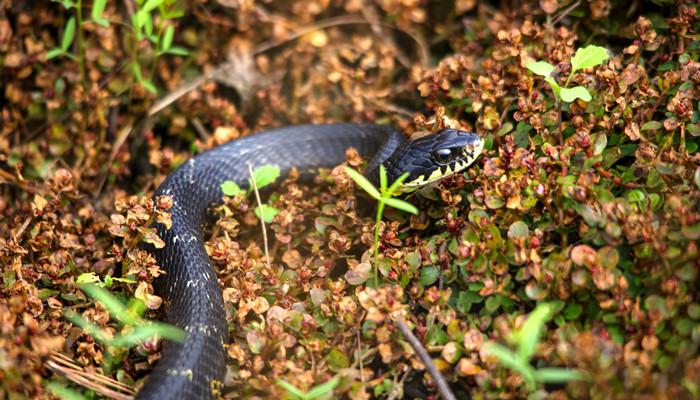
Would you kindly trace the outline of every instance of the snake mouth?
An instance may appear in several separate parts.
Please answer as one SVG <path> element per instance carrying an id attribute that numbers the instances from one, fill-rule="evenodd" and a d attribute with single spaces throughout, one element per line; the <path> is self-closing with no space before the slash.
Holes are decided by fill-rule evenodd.
<path id="1" fill-rule="evenodd" d="M 475 161 L 482 152 L 485 143 L 477 134 L 451 129 L 445 129 L 432 136 L 432 148 L 426 150 L 425 158 L 417 165 L 413 165 L 414 169 L 409 171 L 409 177 L 400 188 L 401 192 L 406 193 L 414 191 L 424 186 L 463 171 Z"/>

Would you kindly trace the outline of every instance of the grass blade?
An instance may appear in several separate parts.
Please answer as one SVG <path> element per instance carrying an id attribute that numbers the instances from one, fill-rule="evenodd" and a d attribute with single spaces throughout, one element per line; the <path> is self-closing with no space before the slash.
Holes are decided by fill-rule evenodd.
<path id="1" fill-rule="evenodd" d="M 375 186 L 363 175 L 357 171 L 345 165 L 345 170 L 355 183 L 368 193 L 372 197 L 377 200 L 380 200 L 382 196 Z"/>

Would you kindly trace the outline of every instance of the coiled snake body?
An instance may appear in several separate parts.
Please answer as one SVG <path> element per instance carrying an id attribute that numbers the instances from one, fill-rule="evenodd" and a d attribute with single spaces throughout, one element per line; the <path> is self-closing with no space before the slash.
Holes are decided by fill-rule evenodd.
<path id="1" fill-rule="evenodd" d="M 165 342 L 162 355 L 148 381 L 138 394 L 138 399 L 208 399 L 216 396 L 224 376 L 228 333 L 221 289 L 204 247 L 202 229 L 208 208 L 222 200 L 221 183 L 231 179 L 244 188 L 248 181 L 248 166 L 277 165 L 284 176 L 292 167 L 302 170 L 334 166 L 344 161 L 347 149 L 353 147 L 366 157 L 371 158 L 366 174 L 376 179 L 379 163 L 385 164 L 390 182 L 407 170 L 410 174 L 403 191 L 408 191 L 466 168 L 480 153 L 483 143 L 476 135 L 454 130 L 445 130 L 409 143 L 400 132 L 389 126 L 362 124 L 334 124 L 297 126 L 278 129 L 246 137 L 212 149 L 188 161 L 171 174 L 156 191 L 156 195 L 170 195 L 173 200 L 171 229 L 157 228 L 166 245 L 163 249 L 154 250 L 157 261 L 166 272 L 156 283 L 157 292 L 164 298 L 167 322 L 186 330 L 187 337 L 184 343 Z"/>

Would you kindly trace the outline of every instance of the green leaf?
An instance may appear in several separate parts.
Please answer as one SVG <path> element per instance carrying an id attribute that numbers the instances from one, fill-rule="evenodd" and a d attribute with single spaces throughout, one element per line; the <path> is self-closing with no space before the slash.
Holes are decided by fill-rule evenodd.
<path id="1" fill-rule="evenodd" d="M 297 388 L 293 385 L 281 379 L 277 379 L 277 384 L 283 388 L 290 394 L 298 399 L 301 399 L 306 397 L 306 393 Z"/>
<path id="2" fill-rule="evenodd" d="M 49 60 L 59 56 L 65 54 L 65 51 L 59 48 L 53 48 L 46 53 L 46 60 Z"/>
<path id="3" fill-rule="evenodd" d="M 400 177 L 396 179 L 386 191 L 386 197 L 393 197 L 401 184 L 407 179 L 410 174 L 408 173 L 410 172 L 404 172 Z M 380 171 L 385 167 L 381 166 L 380 166 Z"/>
<path id="4" fill-rule="evenodd" d="M 607 142 L 608 142 L 606 133 L 605 132 L 601 132 L 596 135 L 594 142 L 593 155 L 596 156 L 602 154 L 606 147 L 607 147 Z"/>
<path id="5" fill-rule="evenodd" d="M 102 284 L 100 277 L 93 272 L 87 272 L 79 275 L 75 282 L 79 285 L 82 284 Z"/>
<path id="6" fill-rule="evenodd" d="M 168 54 L 183 56 L 188 56 L 190 52 L 186 49 L 182 47 L 176 46 L 172 46 L 165 52 Z"/>
<path id="7" fill-rule="evenodd" d="M 694 181 L 697 187 L 700 189 L 700 167 L 698 167 L 695 172 L 694 175 Z"/>
<path id="8" fill-rule="evenodd" d="M 534 369 L 524 360 L 518 357 L 510 350 L 503 346 L 492 342 L 485 344 L 485 351 L 490 354 L 496 356 L 501 364 L 516 371 L 521 374 L 530 387 L 534 387 L 535 383 L 534 374 Z"/>
<path id="9" fill-rule="evenodd" d="M 102 17 L 106 4 L 106 0 L 94 0 L 91 12 L 91 16 L 94 21 L 99 24 L 103 26 L 108 26 L 108 21 Z"/>
<path id="10" fill-rule="evenodd" d="M 224 195 L 231 196 L 236 196 L 244 192 L 235 182 L 231 180 L 228 180 L 223 182 L 220 186 L 222 191 Z"/>
<path id="11" fill-rule="evenodd" d="M 157 89 L 153 83 L 149 80 L 145 79 L 140 82 L 143 86 L 145 89 L 154 94 L 157 94 Z"/>
<path id="12" fill-rule="evenodd" d="M 567 88 L 565 87 L 560 89 L 560 96 L 563 101 L 568 102 L 572 102 L 579 98 L 587 102 L 590 102 L 592 98 L 589 92 L 585 87 L 581 86 L 577 86 L 572 88 Z"/>
<path id="13" fill-rule="evenodd" d="M 534 376 L 535 380 L 542 383 L 559 384 L 564 383 L 575 380 L 582 380 L 583 378 L 582 374 L 578 370 L 574 370 L 562 368 L 541 368 L 534 371 Z"/>
<path id="14" fill-rule="evenodd" d="M 126 325 L 137 325 L 140 319 L 129 313 L 125 305 L 120 302 L 116 297 L 106 290 L 93 284 L 80 285 L 80 289 L 93 299 L 102 303 L 109 312 L 111 316 L 118 320 L 120 322 Z"/>
<path id="15" fill-rule="evenodd" d="M 542 330 L 546 321 L 550 319 L 552 315 L 552 305 L 545 303 L 537 306 L 529 315 L 518 334 L 518 357 L 524 360 L 529 360 L 534 353 Z"/>
<path id="16" fill-rule="evenodd" d="M 278 166 L 270 165 L 265 165 L 256 168 L 253 172 L 253 177 L 258 189 L 260 189 L 273 183 L 280 175 L 281 171 Z M 249 181 L 250 186 L 252 189 L 252 182 Z"/>
<path id="17" fill-rule="evenodd" d="M 537 61 L 535 62 L 531 62 L 526 65 L 527 69 L 536 74 L 542 76 L 547 77 L 551 76 L 552 72 L 554 71 L 555 67 L 549 63 L 544 61 Z"/>
<path id="18" fill-rule="evenodd" d="M 431 285 L 436 282 L 439 276 L 439 271 L 437 268 L 430 266 L 426 266 L 421 269 L 421 274 L 420 281 L 423 286 L 427 286 Z"/>
<path id="19" fill-rule="evenodd" d="M 140 33 L 142 27 L 143 28 L 146 25 L 147 21 L 151 19 L 151 14 L 143 10 L 139 10 L 135 15 L 135 21 L 138 28 Z"/>
<path id="20" fill-rule="evenodd" d="M 394 208 L 414 215 L 418 215 L 419 211 L 415 206 L 408 202 L 400 199 L 392 198 L 384 198 L 382 201 L 387 205 Z"/>
<path id="21" fill-rule="evenodd" d="M 589 45 L 584 48 L 579 48 L 571 60 L 572 73 L 579 70 L 596 66 L 601 64 L 609 58 L 608 50 L 603 47 L 593 45 Z"/>
<path id="22" fill-rule="evenodd" d="M 331 393 L 339 383 L 339 377 L 335 375 L 332 379 L 322 384 L 316 386 L 306 393 L 306 397 L 310 399 L 315 399 L 320 398 L 327 395 Z"/>
<path id="23" fill-rule="evenodd" d="M 68 50 L 74 38 L 75 34 L 76 22 L 75 17 L 71 17 L 68 21 L 65 28 L 62 39 L 61 44 L 61 48 L 65 53 Z"/>
<path id="24" fill-rule="evenodd" d="M 512 223 L 509 228 L 507 235 L 509 239 L 518 238 L 526 238 L 529 234 L 529 228 L 525 222 L 519 220 Z"/>
<path id="25" fill-rule="evenodd" d="M 378 190 L 365 176 L 361 174 L 357 171 L 347 166 L 343 167 L 354 182 L 364 190 L 372 197 L 376 200 L 380 200 L 382 197 Z"/>
<path id="26" fill-rule="evenodd" d="M 174 26 L 172 25 L 168 25 L 164 33 L 161 44 L 161 51 L 167 51 L 171 46 L 173 41 L 174 35 Z"/>
<path id="27" fill-rule="evenodd" d="M 149 12 L 160 6 L 163 2 L 163 0 L 148 0 L 143 6 L 141 10 L 145 12 Z"/>
<path id="28" fill-rule="evenodd" d="M 657 130 L 662 128 L 662 123 L 658 121 L 649 121 L 645 123 L 644 123 L 641 128 L 642 131 L 653 130 Z"/>
<path id="29" fill-rule="evenodd" d="M 263 219 L 266 223 L 271 223 L 274 217 L 278 214 L 279 214 L 279 210 L 274 207 L 270 206 L 266 204 L 262 204 L 261 207 L 256 207 L 254 211 L 255 215 L 259 218 L 261 218 L 260 213 L 262 207 Z"/>

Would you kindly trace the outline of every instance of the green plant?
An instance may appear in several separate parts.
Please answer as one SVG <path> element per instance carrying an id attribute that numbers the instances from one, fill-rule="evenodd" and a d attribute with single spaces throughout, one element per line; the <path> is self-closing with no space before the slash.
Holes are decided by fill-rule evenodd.
<path id="1" fill-rule="evenodd" d="M 93 272 L 87 272 L 79 275 L 76 280 L 76 283 L 80 285 L 83 284 L 94 284 L 101 287 L 111 288 L 115 281 L 116 282 L 126 283 L 129 284 L 135 283 L 138 281 L 128 278 L 114 277 L 107 275 L 102 278 Z"/>
<path id="2" fill-rule="evenodd" d="M 165 54 L 185 56 L 189 54 L 185 48 L 172 45 L 175 31 L 171 20 L 184 16 L 184 11 L 177 0 L 136 0 L 137 11 L 132 15 L 131 25 L 125 25 L 131 30 L 129 70 L 136 81 L 151 93 L 158 93 L 152 81 L 152 77 L 158 58 Z M 95 0 L 92 5 L 91 18 L 87 20 L 83 20 L 82 7 L 82 0 L 51 0 L 61 3 L 65 9 L 75 9 L 76 15 L 69 18 L 63 30 L 60 46 L 53 48 L 47 52 L 46 59 L 64 56 L 78 62 L 83 84 L 87 86 L 84 57 L 85 39 L 83 25 L 93 23 L 106 27 L 110 25 L 110 20 L 103 16 L 107 0 Z M 154 52 L 142 54 L 139 45 L 144 39 L 150 41 L 154 47 Z M 144 63 L 150 59 L 151 64 L 149 77 L 144 75 Z M 69 50 L 76 37 L 76 30 L 78 40 L 76 54 L 72 54 Z M 156 9 L 160 18 L 154 18 Z"/>
<path id="3" fill-rule="evenodd" d="M 281 379 L 278 379 L 277 384 L 285 389 L 289 397 L 293 400 L 313 400 L 325 398 L 331 395 L 333 390 L 339 383 L 339 377 L 335 375 L 332 379 L 322 384 L 317 385 L 307 392 L 304 392 L 293 385 Z"/>
<path id="4" fill-rule="evenodd" d="M 571 60 L 571 71 L 563 87 L 558 84 L 552 75 L 556 68 L 549 63 L 544 61 L 538 61 L 527 63 L 526 68 L 538 75 L 543 76 L 545 81 L 550 85 L 555 95 L 556 101 L 572 102 L 579 98 L 587 102 L 592 99 L 590 92 L 583 86 L 568 87 L 570 81 L 574 73 L 582 69 L 589 68 L 599 65 L 609 58 L 608 51 L 603 47 L 592 45 L 583 48 L 579 48 Z"/>
<path id="5" fill-rule="evenodd" d="M 79 326 L 98 342 L 106 346 L 107 350 L 105 356 L 106 363 L 105 369 L 110 370 L 112 366 L 120 362 L 126 354 L 128 349 L 155 337 L 181 342 L 185 339 L 186 333 L 179 328 L 166 324 L 147 320 L 142 317 L 145 306 L 141 300 L 134 299 L 127 306 L 106 290 L 94 284 L 84 284 L 80 287 L 88 296 L 101 303 L 120 326 L 119 333 L 115 335 L 89 321 L 81 315 L 72 310 L 67 310 L 63 313 L 67 319 Z"/>
<path id="6" fill-rule="evenodd" d="M 357 171 L 351 168 L 346 166 L 345 170 L 354 181 L 373 198 L 378 202 L 374 233 L 374 240 L 373 244 L 374 250 L 374 261 L 373 265 L 374 275 L 374 283 L 378 287 L 378 262 L 379 240 L 379 228 L 385 206 L 387 205 L 394 208 L 416 215 L 418 214 L 418 209 L 410 203 L 399 199 L 393 198 L 397 193 L 399 187 L 408 176 L 408 173 L 404 173 L 394 182 L 388 188 L 387 175 L 384 166 L 380 164 L 379 170 L 380 182 L 380 188 L 378 189 L 363 175 Z"/>
<path id="7" fill-rule="evenodd" d="M 220 186 L 222 191 L 225 195 L 233 197 L 239 195 L 246 197 L 253 192 L 255 186 L 260 189 L 273 183 L 279 177 L 281 172 L 279 167 L 270 165 L 266 165 L 256 168 L 253 172 L 253 178 L 256 182 L 254 187 L 253 182 L 249 177 L 247 190 L 243 190 L 238 184 L 231 180 L 224 181 Z M 267 204 L 263 204 L 254 210 L 256 217 L 261 218 L 261 209 L 262 211 L 262 218 L 266 223 L 270 223 L 275 216 L 279 213 L 279 210 Z"/>
<path id="8" fill-rule="evenodd" d="M 545 303 L 538 305 L 529 315 L 521 329 L 514 331 L 507 340 L 516 346 L 516 351 L 494 342 L 487 342 L 484 349 L 489 353 L 497 357 L 501 364 L 519 373 L 525 381 L 528 391 L 532 393 L 536 390 L 538 383 L 563 383 L 574 380 L 581 380 L 582 376 L 579 371 L 563 368 L 535 368 L 529 363 L 535 351 L 545 324 L 553 316 L 554 308 L 551 304 Z"/>

